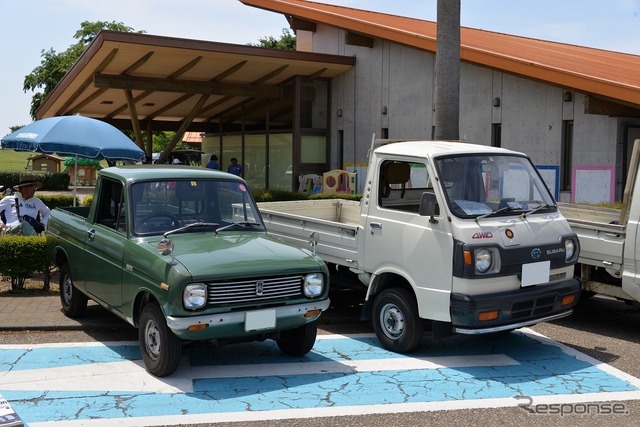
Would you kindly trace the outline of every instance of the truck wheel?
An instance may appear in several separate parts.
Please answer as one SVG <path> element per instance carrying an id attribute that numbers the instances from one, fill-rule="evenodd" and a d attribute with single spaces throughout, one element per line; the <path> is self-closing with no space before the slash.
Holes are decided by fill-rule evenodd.
<path id="1" fill-rule="evenodd" d="M 281 332 L 280 338 L 276 340 L 278 346 L 283 353 L 290 356 L 297 357 L 303 356 L 310 352 L 314 345 L 316 340 L 317 330 L 317 321 L 313 321 L 295 329 Z"/>
<path id="2" fill-rule="evenodd" d="M 376 298 L 373 304 L 373 314 L 372 318 L 373 328 L 379 340 L 386 349 L 400 353 L 411 352 L 419 343 L 423 334 L 423 325 L 421 320 L 418 315 L 417 305 L 413 296 L 408 290 L 397 288 L 399 289 L 388 289 L 380 293 Z"/>
<path id="3" fill-rule="evenodd" d="M 73 282 L 70 272 L 69 264 L 65 263 L 60 270 L 59 286 L 60 290 L 60 299 L 63 313 L 70 318 L 75 318 L 80 317 L 85 313 L 88 301 L 88 299 L 82 292 L 78 291 Z"/>
<path id="4" fill-rule="evenodd" d="M 176 371 L 179 364 L 181 353 L 181 341 L 167 326 L 166 321 L 160 308 L 157 304 L 151 303 L 145 305 L 140 316 L 139 329 L 139 342 L 143 360 L 148 371 L 155 376 L 162 377 L 169 375 Z"/>

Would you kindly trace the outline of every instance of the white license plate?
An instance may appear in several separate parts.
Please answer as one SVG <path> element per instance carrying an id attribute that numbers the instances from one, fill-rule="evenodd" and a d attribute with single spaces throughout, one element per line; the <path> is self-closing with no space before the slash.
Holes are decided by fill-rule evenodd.
<path id="1" fill-rule="evenodd" d="M 522 273 L 521 286 L 523 287 L 535 285 L 549 282 L 550 270 L 550 261 L 542 261 L 542 262 L 523 264 L 522 269 Z"/>
<path id="2" fill-rule="evenodd" d="M 245 316 L 245 332 L 267 329 L 274 328 L 276 324 L 276 309 L 271 309 L 269 310 L 264 310 L 247 312 Z"/>

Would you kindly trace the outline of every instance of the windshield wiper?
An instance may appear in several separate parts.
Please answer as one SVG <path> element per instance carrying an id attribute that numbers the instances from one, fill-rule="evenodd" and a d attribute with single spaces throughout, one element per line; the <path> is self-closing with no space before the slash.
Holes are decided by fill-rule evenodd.
<path id="1" fill-rule="evenodd" d="M 510 206 L 506 206 L 496 210 L 479 216 L 475 218 L 476 223 L 477 222 L 481 219 L 489 217 L 496 215 L 498 215 L 505 212 L 510 212 L 516 210 L 516 209 Z"/>
<path id="2" fill-rule="evenodd" d="M 261 227 L 261 223 L 243 222 L 234 222 L 222 227 L 217 229 L 215 232 L 217 233 L 233 227 L 238 226 L 245 228 L 254 227 Z"/>
<path id="3" fill-rule="evenodd" d="M 550 209 L 554 207 L 555 207 L 555 205 L 543 204 L 545 205 L 541 205 L 529 211 L 525 212 L 521 214 L 521 218 L 525 218 L 530 214 L 532 214 L 544 209 Z"/>
<path id="4" fill-rule="evenodd" d="M 218 223 L 213 223 L 201 222 L 202 221 L 198 222 L 192 223 L 182 227 L 176 228 L 176 229 L 165 232 L 163 235 L 165 238 L 171 234 L 183 231 L 190 228 L 195 227 L 215 227 L 217 232 L 219 225 Z"/>

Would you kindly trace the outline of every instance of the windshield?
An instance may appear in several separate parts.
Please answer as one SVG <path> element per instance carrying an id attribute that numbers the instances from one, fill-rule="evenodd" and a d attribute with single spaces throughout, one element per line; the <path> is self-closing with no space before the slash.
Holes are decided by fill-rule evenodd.
<path id="1" fill-rule="evenodd" d="M 171 231 L 175 233 L 200 231 L 227 232 L 232 230 L 253 231 L 265 231 L 264 226 L 250 192 L 244 183 L 236 181 L 196 179 L 192 180 L 164 180 L 137 182 L 130 186 L 130 200 L 132 201 L 133 235 L 155 235 Z"/>
<path id="2" fill-rule="evenodd" d="M 469 155 L 438 158 L 436 162 L 441 184 L 449 206 L 454 215 L 461 217 L 485 218 L 490 216 L 509 215 L 534 211 L 545 212 L 556 209 L 554 200 L 537 171 L 526 157 L 507 155 Z"/>

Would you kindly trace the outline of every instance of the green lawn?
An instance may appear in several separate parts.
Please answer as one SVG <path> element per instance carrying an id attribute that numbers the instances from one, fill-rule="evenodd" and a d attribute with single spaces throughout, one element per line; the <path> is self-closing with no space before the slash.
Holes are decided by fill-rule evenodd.
<path id="1" fill-rule="evenodd" d="M 26 168 L 27 164 L 27 158 L 38 153 L 26 152 L 19 152 L 8 149 L 0 149 L 0 171 L 8 171 L 23 172 L 27 170 L 31 171 L 31 164 L 29 161 L 29 169 Z M 103 168 L 108 166 L 105 160 L 100 162 Z M 64 162 L 61 167 L 64 171 Z"/>
<path id="2" fill-rule="evenodd" d="M 27 158 L 35 153 L 22 152 L 18 152 L 13 150 L 3 149 L 0 152 L 0 170 L 5 171 L 25 171 L 27 163 Z"/>

